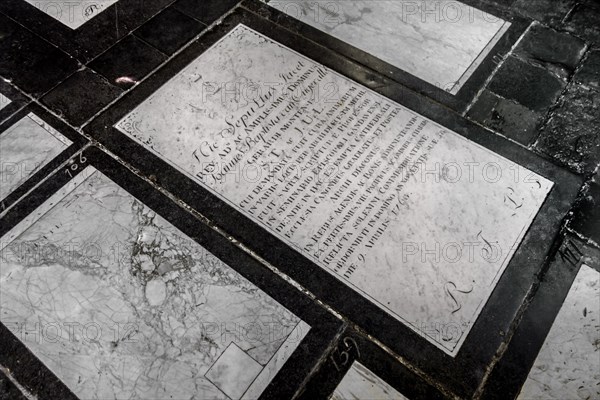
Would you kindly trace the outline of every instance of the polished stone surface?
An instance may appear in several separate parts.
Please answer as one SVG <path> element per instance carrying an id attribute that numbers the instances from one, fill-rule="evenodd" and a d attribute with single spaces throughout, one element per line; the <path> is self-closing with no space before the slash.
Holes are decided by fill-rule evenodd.
<path id="1" fill-rule="evenodd" d="M 582 284 L 600 268 L 600 188 L 598 178 L 600 158 L 600 2 L 594 0 L 343 1 L 211 0 L 128 0 L 108 1 L 0 0 L 0 155 L 2 192 L 13 190 L 0 204 L 0 271 L 0 400 L 130 398 L 141 400 L 211 398 L 327 399 L 335 392 L 345 398 L 471 399 L 499 400 L 516 399 L 531 370 L 526 388 L 533 398 L 597 398 L 598 350 L 598 292 Z M 517 166 L 449 132 L 455 131 L 553 181 L 549 195 L 526 173 L 512 186 Z M 252 317 L 261 327 L 284 324 L 276 341 L 257 340 L 234 329 Z M 217 49 L 210 47 L 240 22 L 308 57 L 279 48 L 269 40 L 236 30 L 241 49 L 227 36 Z M 16 146 L 19 157 L 42 167 L 35 174 L 9 159 L 4 140 Z M 86 165 L 102 171 L 79 176 L 79 183 L 38 208 Z M 391 169 L 427 155 L 427 161 L 412 174 L 409 166 L 387 186 Z M 28 112 L 37 115 L 61 133 L 55 136 L 31 122 Z M 461 21 L 435 21 L 471 5 Z M 170 88 L 127 116 L 171 78 Z M 273 109 L 285 84 L 302 81 Z M 10 244 L 5 234 L 22 220 L 21 231 Z M 210 220 L 192 218 L 181 206 L 185 203 Z M 567 295 L 582 263 L 586 265 L 573 286 L 578 306 Z M 485 22 L 484 10 L 511 23 Z M 30 124 L 12 141 L 14 124 Z M 12 190 L 10 180 L 32 176 Z M 283 340 L 295 323 L 304 328 Z M 418 138 L 437 139 L 432 149 Z M 503 260 L 488 260 L 502 247 Z M 484 45 L 501 37 L 492 52 Z M 82 17 L 82 8 L 101 4 Z M 496 166 L 504 175 L 494 185 Z M 314 68 L 312 58 L 331 69 Z M 226 183 L 215 184 L 221 173 L 226 173 Z M 191 270 L 177 267 L 192 259 Z M 371 93 L 365 86 L 405 107 Z M 529 217 L 544 202 L 531 225 Z M 511 259 L 512 243 L 521 245 Z M 66 125 L 82 127 L 83 136 Z M 361 84 L 348 83 L 338 73 Z"/>
<path id="2" fill-rule="evenodd" d="M 0 72 L 0 77 L 7 80 L 26 93 L 35 97 L 45 93 L 76 70 L 78 66 L 77 62 L 60 49 L 44 40 L 12 19 L 0 13 Z"/>
<path id="3" fill-rule="evenodd" d="M 240 399 L 250 385 L 256 378 L 262 370 L 262 365 L 247 354 L 235 344 L 231 343 L 206 374 L 206 377 L 212 381 L 219 389 L 232 399 Z"/>
<path id="4" fill-rule="evenodd" d="M 88 167 L 2 238 L 3 261 L 0 276 L 2 290 L 0 320 L 55 374 L 81 399 L 229 398 L 239 398 L 245 393 L 252 398 L 257 398 L 311 327 L 305 323 L 93 167 Z"/>
<path id="5" fill-rule="evenodd" d="M 0 200 L 4 199 L 19 186 L 43 167 L 70 145 L 71 141 L 42 120 L 31 113 L 0 134 L 0 156 L 1 160 L 0 177 L 1 184 L 0 189 Z"/>
<path id="6" fill-rule="evenodd" d="M 335 2 L 324 0 L 272 0 L 269 5 L 295 18 L 366 52 L 429 83 L 455 94 L 462 86 L 509 27 L 511 23 L 454 0 L 408 2 L 389 0 L 376 1 L 354 0 Z"/>
<path id="7" fill-rule="evenodd" d="M 35 0 L 25 0 L 25 1 L 72 29 L 77 29 L 88 21 L 93 18 L 119 0 L 97 0 L 77 2 L 73 1 Z"/>
<path id="8" fill-rule="evenodd" d="M 117 128 L 168 162 L 405 324 L 447 353 L 455 356 L 551 187 L 552 182 L 375 93 L 248 28 L 240 24 L 118 123 Z"/>
<path id="9" fill-rule="evenodd" d="M 331 396 L 331 400 L 365 400 L 369 399 L 386 400 L 408 400 L 408 399 L 364 366 L 357 361 L 355 361 Z"/>
<path id="10" fill-rule="evenodd" d="M 171 55 L 201 31 L 206 25 L 180 12 L 173 8 L 168 8 L 159 14 L 135 31 L 135 35 L 164 53 Z M 169 29 L 163 29 L 167 25 Z"/>
<path id="11" fill-rule="evenodd" d="M 519 395 L 518 399 L 600 399 L 600 273 L 583 264 L 556 318 L 539 354 Z"/>
<path id="12" fill-rule="evenodd" d="M 103 108 L 113 101 L 123 93 L 123 89 L 114 85 L 104 77 L 89 68 L 85 68 L 76 72 L 41 99 L 41 102 L 52 111 L 61 116 L 72 125 L 77 126 L 81 126 Z M 77 102 L 72 101 L 74 94 L 78 98 Z"/>
<path id="13" fill-rule="evenodd" d="M 129 88 L 141 80 L 160 64 L 165 61 L 166 56 L 158 50 L 132 35 L 129 35 L 90 63 L 89 67 L 101 74 L 112 84 L 124 88 Z"/>

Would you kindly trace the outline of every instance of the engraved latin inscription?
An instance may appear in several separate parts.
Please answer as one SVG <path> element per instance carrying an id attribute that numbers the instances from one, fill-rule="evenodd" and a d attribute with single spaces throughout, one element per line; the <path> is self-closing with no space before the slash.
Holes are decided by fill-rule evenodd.
<path id="1" fill-rule="evenodd" d="M 396 103 L 389 100 L 240 24 L 119 122 L 116 127 L 157 154 L 292 247 L 448 353 L 456 353 L 553 183 Z"/>

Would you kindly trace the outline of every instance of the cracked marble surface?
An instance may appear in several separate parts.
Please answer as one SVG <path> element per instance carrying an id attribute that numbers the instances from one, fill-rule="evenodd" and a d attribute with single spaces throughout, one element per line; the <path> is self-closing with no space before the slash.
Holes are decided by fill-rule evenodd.
<path id="1" fill-rule="evenodd" d="M 4 199 L 24 182 L 69 146 L 72 142 L 35 115 L 30 113 L 0 134 L 0 156 L 1 160 L 0 179 L 0 200 Z"/>
<path id="2" fill-rule="evenodd" d="M 444 0 L 406 1 L 385 0 L 381 1 L 353 0 L 338 2 L 323 0 L 272 0 L 269 5 L 297 19 L 370 54 L 429 83 L 455 94 L 509 27 L 510 23 L 457 1 Z"/>
<path id="3" fill-rule="evenodd" d="M 102 12 L 107 8 L 119 0 L 103 0 L 81 1 L 68 1 L 40 0 L 24 0 L 27 2 L 58 21 L 72 29 L 77 29 L 88 21 Z"/>
<path id="4" fill-rule="evenodd" d="M 115 126 L 120 130 L 213 192 L 213 193 L 449 354 L 455 355 L 552 186 L 552 182 L 327 69 L 243 25 L 239 25 L 148 98 Z M 294 87 L 293 96 L 285 90 Z"/>
<path id="5" fill-rule="evenodd" d="M 588 400 L 600 398 L 600 273 L 586 265 L 582 265 L 540 351 L 518 398 L 522 400 L 533 399 L 575 399 Z"/>
<path id="6" fill-rule="evenodd" d="M 89 167 L 2 238 L 0 320 L 81 399 L 151 399 L 166 398 L 189 399 L 237 399 L 245 392 L 259 395 L 310 328 L 297 317 L 100 172 Z M 230 345 L 235 345 L 246 360 L 253 365 L 251 380 L 247 370 L 237 369 L 240 354 L 221 363 L 228 372 L 229 398 L 218 385 L 224 372 L 212 372 L 210 381 L 205 375 Z M 247 378 L 235 381 L 236 373 Z M 265 371 L 268 375 L 254 379 Z"/>
<path id="7" fill-rule="evenodd" d="M 357 361 L 355 361 L 333 393 L 329 400 L 365 400 L 369 399 L 386 400 L 409 400 L 367 368 Z"/>

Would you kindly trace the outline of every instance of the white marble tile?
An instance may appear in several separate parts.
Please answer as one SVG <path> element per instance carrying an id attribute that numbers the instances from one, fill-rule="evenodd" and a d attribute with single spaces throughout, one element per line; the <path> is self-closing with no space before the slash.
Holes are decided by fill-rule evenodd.
<path id="1" fill-rule="evenodd" d="M 547 336 L 518 398 L 524 400 L 534 399 L 538 400 L 557 399 L 580 399 L 585 400 L 600 399 L 600 273 L 583 264 Z"/>
<path id="2" fill-rule="evenodd" d="M 354 362 L 334 392 L 330 399 L 333 400 L 366 400 L 370 399 L 377 400 L 409 400 L 367 368 L 357 361 Z"/>
<path id="3" fill-rule="evenodd" d="M 301 319 L 298 324 L 289 335 L 286 340 L 281 346 L 279 350 L 271 359 L 256 378 L 244 394 L 241 400 L 254 400 L 259 398 L 261 393 L 268 385 L 272 379 L 282 367 L 301 341 L 310 329 L 310 326 L 303 321 Z"/>
<path id="4" fill-rule="evenodd" d="M 0 110 L 1 110 L 9 104 L 11 103 L 10 99 L 9 99 L 5 96 L 0 93 Z"/>
<path id="5" fill-rule="evenodd" d="M 101 173 L 89 166 L 62 190 L 52 197 L 1 239 L 3 263 L 0 267 L 1 309 L 0 319 L 31 351 L 81 399 L 151 399 L 166 398 L 189 399 L 228 398 L 205 375 L 228 347 L 235 343 L 252 361 L 253 376 L 267 369 L 270 373 L 256 390 L 260 393 L 277 372 L 270 367 L 272 358 L 286 358 L 292 353 L 288 347 L 296 348 L 308 330 L 308 326 L 298 335 L 296 329 L 301 320 Z M 229 371 L 227 388 L 235 391 L 235 369 Z M 237 371 L 245 377 L 246 369 Z"/>
<path id="6" fill-rule="evenodd" d="M 553 183 L 336 73 L 247 28 L 241 24 L 121 120 L 116 127 L 234 207 L 448 353 L 456 353 L 550 189 Z"/>
<path id="7" fill-rule="evenodd" d="M 234 400 L 239 400 L 241 397 L 261 371 L 263 366 L 256 361 L 236 345 L 232 342 L 212 366 L 205 376 L 230 398 Z"/>
<path id="8" fill-rule="evenodd" d="M 17 122 L 0 135 L 0 200 L 4 199 L 24 182 L 42 168 L 71 144 L 71 141 L 36 116 L 30 113 Z"/>
<path id="9" fill-rule="evenodd" d="M 93 18 L 119 0 L 97 0 L 77 1 L 65 0 L 61 1 L 51 0 L 25 0 L 30 4 L 72 29 L 77 29 L 88 21 Z"/>
<path id="10" fill-rule="evenodd" d="M 510 23 L 455 0 L 426 0 L 422 1 L 392 0 L 375 1 L 363 0 L 348 0 L 337 2 L 326 0 L 272 0 L 269 5 L 295 18 L 409 73 L 455 95 L 477 67 L 510 26 Z"/>

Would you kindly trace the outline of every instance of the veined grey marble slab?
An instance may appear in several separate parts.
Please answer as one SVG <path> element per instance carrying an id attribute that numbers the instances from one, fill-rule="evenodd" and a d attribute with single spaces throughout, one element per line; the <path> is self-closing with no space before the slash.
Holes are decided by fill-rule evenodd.
<path id="1" fill-rule="evenodd" d="M 203 186 L 448 353 L 455 355 L 551 187 L 553 183 L 388 99 L 240 24 L 121 120 L 116 127 Z"/>
<path id="2" fill-rule="evenodd" d="M 36 0 L 24 0 L 34 6 L 58 21 L 72 29 L 77 29 L 88 21 L 102 12 L 111 5 L 119 0 L 97 0 L 75 1 Z"/>
<path id="3" fill-rule="evenodd" d="M 70 145 L 71 141 L 35 115 L 31 113 L 24 117 L 0 135 L 0 201 L 4 199 L 30 177 L 43 167 Z"/>
<path id="4" fill-rule="evenodd" d="M 0 110 L 7 106 L 7 105 L 11 103 L 10 99 L 9 99 L 5 96 L 0 93 Z"/>
<path id="5" fill-rule="evenodd" d="M 333 400 L 365 400 L 369 399 L 386 400 L 409 400 L 367 368 L 357 361 L 354 361 L 351 367 L 346 374 L 335 390 L 330 399 Z"/>
<path id="6" fill-rule="evenodd" d="M 523 400 L 532 399 L 600 399 L 600 273 L 583 264 L 547 336 L 518 398 Z"/>
<path id="7" fill-rule="evenodd" d="M 269 5 L 295 18 L 380 59 L 452 94 L 456 94 L 510 26 L 510 23 L 477 9 L 454 0 L 429 0 L 419 1 L 397 0 L 348 0 L 340 1 L 318 0 L 272 0 Z"/>
<path id="8" fill-rule="evenodd" d="M 2 322 L 55 374 L 81 399 L 155 399 L 164 398 L 233 399 L 258 397 L 310 329 L 308 325 L 93 167 L 87 168 L 1 239 L 3 261 L 0 272 Z"/>

